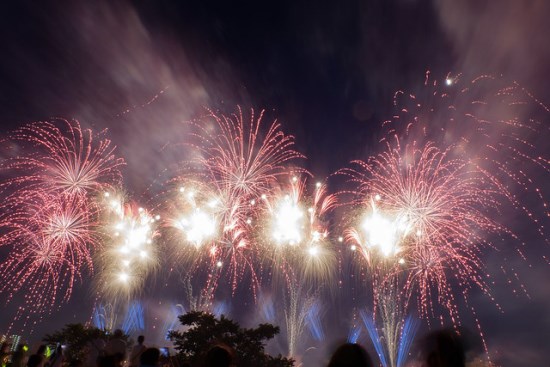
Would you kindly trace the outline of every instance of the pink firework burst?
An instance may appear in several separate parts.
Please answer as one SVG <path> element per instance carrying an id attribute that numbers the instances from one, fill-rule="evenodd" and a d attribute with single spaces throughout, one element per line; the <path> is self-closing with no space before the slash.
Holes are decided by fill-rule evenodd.
<path id="1" fill-rule="evenodd" d="M 67 301 L 71 295 L 76 281 L 81 278 L 83 273 L 93 271 L 92 250 L 98 246 L 98 237 L 94 230 L 94 216 L 88 209 L 84 199 L 78 196 L 62 198 L 58 197 L 52 198 L 43 193 L 38 201 L 26 207 L 26 211 L 4 218 L 2 222 L 3 233 L 2 238 L 3 242 L 8 245 L 10 250 L 0 272 L 1 286 L 0 293 L 5 294 L 8 302 L 18 295 L 23 297 L 23 305 L 19 309 L 15 319 L 21 318 L 25 313 L 48 313 L 57 303 Z"/>
<path id="2" fill-rule="evenodd" d="M 7 140 L 12 148 L 17 147 L 17 156 L 2 162 L 1 169 L 12 178 L 3 182 L 1 186 L 10 201 L 19 202 L 39 191 L 54 194 L 74 194 L 85 195 L 96 194 L 109 189 L 120 184 L 121 178 L 119 169 L 123 164 L 123 160 L 114 155 L 115 148 L 111 145 L 111 141 L 86 129 L 82 129 L 77 121 L 58 120 L 53 122 L 38 122 L 29 124 L 14 131 Z"/>
<path id="3" fill-rule="evenodd" d="M 212 112 L 201 120 L 190 123 L 192 129 L 190 146 L 195 150 L 196 158 L 186 163 L 184 173 L 170 182 L 178 186 L 170 193 L 177 198 L 168 202 L 170 216 L 167 224 L 172 228 L 179 230 L 183 251 L 193 259 L 194 269 L 201 264 L 211 273 L 207 287 L 214 288 L 223 273 L 230 276 L 233 292 L 247 272 L 251 277 L 253 291 L 259 286 L 260 280 L 254 265 L 258 256 L 259 246 L 251 240 L 251 231 L 256 224 L 259 202 L 263 196 L 269 195 L 289 173 L 287 166 L 303 156 L 293 149 L 294 137 L 284 134 L 279 123 L 275 121 L 263 129 L 263 110 L 257 117 L 252 109 L 248 118 L 239 107 L 236 113 L 228 116 Z"/>
<path id="4" fill-rule="evenodd" d="M 4 262 L 0 274 L 2 281 L 0 291 L 7 294 L 8 303 L 20 291 L 24 298 L 24 307 L 20 308 L 20 312 L 41 313 L 47 312 L 53 308 L 60 299 L 66 301 L 70 297 L 75 279 L 81 274 L 65 257 L 64 253 L 44 235 L 36 235 L 29 233 L 24 244 L 18 247 L 17 251 L 12 251 Z"/>
<path id="5" fill-rule="evenodd" d="M 426 317 L 434 316 L 434 301 L 447 309 L 454 321 L 458 317 L 455 290 L 460 288 L 465 298 L 473 284 L 489 294 L 480 253 L 484 249 L 497 247 L 492 240 L 505 236 L 515 237 L 513 233 L 494 219 L 507 194 L 473 162 L 451 157 L 451 148 L 442 151 L 430 143 L 421 146 L 411 145 L 403 147 L 397 142 L 393 145 L 387 144 L 388 150 L 371 158 L 367 162 L 355 161 L 356 167 L 340 170 L 356 185 L 354 203 L 361 211 L 356 225 L 347 230 L 346 237 L 367 261 L 376 288 L 396 276 L 406 279 L 404 289 L 408 300 L 416 299 L 419 312 Z"/>
<path id="6" fill-rule="evenodd" d="M 266 129 L 261 129 L 264 110 L 256 117 L 253 109 L 247 119 L 239 106 L 236 113 L 229 116 L 216 114 L 211 111 L 207 117 L 192 125 L 196 130 L 192 135 L 196 141 L 194 145 L 200 155 L 196 162 L 206 174 L 220 187 L 227 191 L 231 195 L 244 201 L 248 201 L 259 197 L 271 189 L 277 182 L 278 178 L 288 176 L 288 164 L 299 158 L 304 158 L 301 154 L 293 150 L 294 142 L 293 136 L 287 135 L 281 130 L 281 125 L 276 121 L 272 122 Z"/>
<path id="7" fill-rule="evenodd" d="M 550 126 L 544 122 L 548 119 L 550 110 L 519 84 L 507 82 L 504 78 L 484 75 L 470 79 L 460 74 L 454 75 L 449 74 L 442 80 L 434 79 L 427 71 L 424 84 L 412 93 L 398 91 L 394 97 L 395 113 L 392 118 L 384 122 L 385 134 L 382 141 L 390 141 L 396 136 L 407 143 L 432 141 L 436 146 L 444 148 L 451 147 L 453 155 L 466 160 L 473 160 L 489 179 L 498 184 L 507 194 L 507 199 L 536 225 L 542 238 L 548 243 L 548 239 L 545 232 L 550 214 L 545 184 L 549 178 L 550 164 L 547 140 L 550 135 Z"/>
<path id="8" fill-rule="evenodd" d="M 39 122 L 30 124 L 18 129 L 4 141 L 9 157 L 0 163 L 4 179 L 0 186 L 0 244 L 8 250 L 0 275 L 3 285 L 0 290 L 10 300 L 18 294 L 23 296 L 28 307 L 21 308 L 16 318 L 27 312 L 47 312 L 59 301 L 66 301 L 70 298 L 75 282 L 84 273 L 93 271 L 92 254 L 99 246 L 97 195 L 102 191 L 119 184 L 121 177 L 119 169 L 123 162 L 114 156 L 110 141 L 80 127 L 79 122 L 62 120 L 51 122 Z"/>

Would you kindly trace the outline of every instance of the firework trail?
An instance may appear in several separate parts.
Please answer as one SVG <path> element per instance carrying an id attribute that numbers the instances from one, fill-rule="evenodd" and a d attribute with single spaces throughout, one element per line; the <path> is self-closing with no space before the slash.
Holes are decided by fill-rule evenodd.
<path id="1" fill-rule="evenodd" d="M 287 333 L 288 353 L 288 357 L 297 357 L 297 352 L 298 344 L 307 324 L 309 314 L 316 301 L 316 295 L 310 291 L 304 288 L 303 283 L 295 281 L 287 285 L 287 291 L 285 294 L 285 308 L 284 310 Z"/>
<path id="2" fill-rule="evenodd" d="M 307 315 L 307 319 L 306 321 L 312 335 L 314 339 L 318 341 L 322 341 L 325 339 L 325 335 L 322 324 L 321 320 L 322 314 L 322 305 L 318 299 L 314 304 L 312 304 Z"/>
<path id="3" fill-rule="evenodd" d="M 285 135 L 276 121 L 262 130 L 263 110 L 256 118 L 253 109 L 247 118 L 239 107 L 235 114 L 227 116 L 212 112 L 205 118 L 189 124 L 191 129 L 189 146 L 196 152 L 195 158 L 183 164 L 184 173 L 169 182 L 174 189 L 168 192 L 170 199 L 164 200 L 168 208 L 167 226 L 180 232 L 180 251 L 191 260 L 190 273 L 200 269 L 207 269 L 208 275 L 207 288 L 216 288 L 222 274 L 228 274 L 233 292 L 246 275 L 250 277 L 254 294 L 259 289 L 261 272 L 256 270 L 256 260 L 259 256 L 257 244 L 251 240 L 252 229 L 256 224 L 259 202 L 262 196 L 270 196 L 279 181 L 289 176 L 287 166 L 303 156 L 292 149 L 294 142 L 293 136 Z"/>
<path id="4" fill-rule="evenodd" d="M 161 329 L 161 334 L 162 340 L 169 340 L 169 333 L 175 330 L 179 327 L 179 316 L 185 314 L 185 307 L 181 304 L 171 304 L 170 311 L 165 319 L 163 326 Z"/>
<path id="5" fill-rule="evenodd" d="M 116 306 L 109 303 L 105 304 L 101 303 L 95 306 L 93 311 L 92 318 L 93 323 L 96 328 L 104 330 L 115 330 L 117 323 L 117 317 Z"/>
<path id="6" fill-rule="evenodd" d="M 128 309 L 124 321 L 122 325 L 122 329 L 126 335 L 133 331 L 142 331 L 145 329 L 144 312 L 144 308 L 142 304 L 138 301 L 134 301 L 128 305 Z"/>
<path id="7" fill-rule="evenodd" d="M 374 314 L 369 314 L 363 310 L 360 311 L 360 315 L 383 366 L 388 367 L 399 367 L 403 366 L 407 358 L 409 350 L 418 328 L 418 321 L 409 316 L 406 317 L 406 300 L 403 300 L 403 295 L 402 288 L 396 280 L 393 285 L 387 283 L 376 289 L 376 306 Z"/>

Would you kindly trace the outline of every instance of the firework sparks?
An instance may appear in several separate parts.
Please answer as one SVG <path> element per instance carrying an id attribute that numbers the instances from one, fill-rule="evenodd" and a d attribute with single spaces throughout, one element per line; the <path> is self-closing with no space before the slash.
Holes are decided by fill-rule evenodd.
<path id="1" fill-rule="evenodd" d="M 125 204 L 123 200 L 106 192 L 105 201 L 109 219 L 105 223 L 109 223 L 106 230 L 110 238 L 110 243 L 101 254 L 102 269 L 99 275 L 99 286 L 102 295 L 108 298 L 121 298 L 124 294 L 128 299 L 137 291 L 142 289 L 144 283 L 148 276 L 158 263 L 156 247 L 153 240 L 157 236 L 156 223 L 161 216 L 154 216 L 144 209 L 131 204 Z"/>
<path id="2" fill-rule="evenodd" d="M 513 235 L 509 230 L 492 219 L 491 213 L 498 210 L 503 193 L 475 165 L 467 161 L 449 157 L 449 151 L 441 151 L 431 144 L 422 147 L 408 146 L 403 148 L 397 142 L 396 146 L 366 162 L 357 162 L 359 169 L 344 170 L 358 186 L 357 193 L 358 204 L 362 207 L 370 204 L 371 210 L 359 229 L 347 230 L 347 240 L 357 246 L 373 270 L 377 285 L 389 276 L 404 274 L 409 278 L 406 284 L 408 292 L 417 294 L 418 306 L 423 317 L 434 316 L 433 300 L 447 308 L 453 318 L 457 316 L 456 301 L 451 290 L 454 283 L 466 289 L 474 284 L 487 293 L 488 288 L 484 281 L 480 253 L 483 248 L 494 247 L 489 238 L 493 236 Z"/>
<path id="3" fill-rule="evenodd" d="M 7 178 L 0 185 L 0 228 L 3 233 L 0 240 L 0 244 L 10 249 L 0 273 L 1 292 L 6 294 L 9 301 L 18 293 L 23 294 L 25 306 L 19 308 L 17 319 L 28 313 L 40 313 L 49 312 L 59 300 L 66 301 L 70 298 L 76 280 L 81 278 L 83 273 L 93 271 L 92 255 L 100 246 L 98 227 L 98 208 L 95 201 L 96 193 L 103 188 L 118 184 L 120 180 L 119 168 L 123 163 L 113 155 L 114 149 L 110 145 L 110 141 L 81 128 L 78 122 L 61 121 L 32 123 L 21 128 L 10 135 L 4 147 L 17 148 L 17 156 L 13 157 L 12 150 L 7 153 L 10 157 L 1 163 L 2 172 Z"/>
<path id="4" fill-rule="evenodd" d="M 293 137 L 284 134 L 276 121 L 262 130 L 263 111 L 256 117 L 252 109 L 248 120 L 239 107 L 236 114 L 228 116 L 210 113 L 207 117 L 191 124 L 190 145 L 196 152 L 196 158 L 184 164 L 185 173 L 170 182 L 179 185 L 179 191 L 175 190 L 168 195 L 177 195 L 177 200 L 165 203 L 168 207 L 168 227 L 178 230 L 182 235 L 182 242 L 193 245 L 193 252 L 186 246 L 182 252 L 195 264 L 191 269 L 206 268 L 211 275 L 207 287 L 214 287 L 223 272 L 229 274 L 233 292 L 246 273 L 251 276 L 253 289 L 257 290 L 260 283 L 256 268 L 259 246 L 251 241 L 252 231 L 258 220 L 258 205 L 262 197 L 270 196 L 280 180 L 289 175 L 286 165 L 303 156 L 292 149 L 294 142 Z"/>
<path id="5" fill-rule="evenodd" d="M 401 140 L 410 143 L 414 141 L 424 142 L 429 141 L 444 149 L 450 148 L 453 155 L 474 162 L 494 184 L 498 186 L 509 202 L 536 226 L 542 238 L 548 242 L 545 230 L 545 222 L 550 216 L 544 185 L 545 179 L 550 171 L 550 162 L 547 158 L 548 152 L 544 137 L 548 136 L 550 129 L 543 121 L 547 119 L 549 108 L 543 105 L 517 83 L 508 84 L 504 79 L 488 75 L 479 76 L 471 80 L 461 75 L 447 75 L 443 82 L 432 78 L 428 71 L 424 84 L 413 93 L 397 92 L 394 99 L 396 114 L 383 124 L 385 132 L 382 141 L 391 141 L 396 135 Z M 546 174 L 541 181 L 535 178 L 542 174 Z M 534 205 L 526 203 L 535 203 L 540 210 L 534 210 Z"/>
<path id="6" fill-rule="evenodd" d="M 328 236 L 328 223 L 326 216 L 334 207 L 336 203 L 335 196 L 327 193 L 326 186 L 320 183 L 316 183 L 313 195 L 307 195 L 305 189 L 307 181 L 294 176 L 289 182 L 288 186 L 283 188 L 280 192 L 272 197 L 264 197 L 263 201 L 266 208 L 267 222 L 265 238 L 260 240 L 265 242 L 266 253 L 270 254 L 267 260 L 279 265 L 275 268 L 282 268 L 284 274 L 286 268 L 300 269 L 305 278 L 326 280 L 330 279 L 334 257 Z"/>
<path id="7" fill-rule="evenodd" d="M 114 148 L 109 140 L 95 134 L 90 130 L 84 130 L 77 121 L 70 121 L 62 120 L 54 122 L 38 122 L 27 125 L 17 130 L 9 136 L 10 146 L 17 145 L 20 151 L 17 156 L 2 163 L 2 169 L 7 171 L 16 178 L 5 181 L 2 185 L 2 190 L 13 193 L 7 197 L 18 202 L 27 195 L 31 196 L 37 192 L 47 192 L 51 194 L 82 194 L 86 195 L 99 193 L 119 184 L 121 177 L 119 169 L 123 161 L 114 155 Z"/>

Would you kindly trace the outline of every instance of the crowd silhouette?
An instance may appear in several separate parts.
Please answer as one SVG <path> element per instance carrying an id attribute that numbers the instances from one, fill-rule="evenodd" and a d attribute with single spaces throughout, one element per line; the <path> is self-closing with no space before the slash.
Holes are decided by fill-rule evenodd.
<path id="1" fill-rule="evenodd" d="M 3 342 L 0 353 L 1 367 L 139 367 L 158 367 L 162 366 L 183 367 L 239 367 L 238 357 L 233 349 L 228 345 L 216 343 L 210 347 L 203 357 L 199 365 L 190 365 L 186 363 L 175 363 L 167 359 L 163 362 L 161 358 L 162 354 L 159 348 L 145 346 L 145 337 L 141 334 L 137 339 L 137 343 L 129 350 L 122 331 L 117 329 L 107 343 L 100 339 L 91 341 L 87 347 L 86 360 L 82 361 L 77 359 L 69 360 L 64 356 L 63 347 L 59 344 L 52 353 L 46 345 L 40 345 L 34 354 L 28 355 L 28 345 L 20 344 L 14 352 L 10 352 L 10 344 Z M 440 330 L 429 333 L 422 341 L 422 356 L 420 366 L 427 367 L 466 367 L 465 344 L 463 338 L 455 330 Z M 345 343 L 340 345 L 335 349 L 326 365 L 328 367 L 372 367 L 377 366 L 365 348 L 358 343 Z"/>

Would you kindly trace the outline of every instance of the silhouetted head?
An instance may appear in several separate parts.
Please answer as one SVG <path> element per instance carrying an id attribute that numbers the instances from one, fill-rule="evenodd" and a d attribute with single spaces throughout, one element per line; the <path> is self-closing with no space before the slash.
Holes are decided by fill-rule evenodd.
<path id="1" fill-rule="evenodd" d="M 115 355 L 111 355 L 109 356 L 103 356 L 98 358 L 97 362 L 97 366 L 100 367 L 118 367 L 118 359 Z"/>
<path id="2" fill-rule="evenodd" d="M 27 362 L 27 367 L 36 367 L 40 365 L 42 361 L 42 356 L 40 355 L 36 354 L 30 356 Z"/>
<path id="3" fill-rule="evenodd" d="M 69 363 L 69 367 L 79 367 L 83 366 L 83 362 L 79 359 L 72 359 Z"/>
<path id="4" fill-rule="evenodd" d="M 228 367 L 234 365 L 234 360 L 233 351 L 228 347 L 221 345 L 215 345 L 209 349 L 206 355 L 205 360 L 204 367 Z"/>
<path id="5" fill-rule="evenodd" d="M 47 345 L 43 344 L 41 345 L 40 345 L 38 349 L 36 354 L 39 355 L 45 355 L 47 350 Z"/>
<path id="6" fill-rule="evenodd" d="M 144 336 L 143 335 L 139 335 L 141 336 L 138 336 L 137 340 L 139 344 L 143 344 L 144 340 Z"/>
<path id="7" fill-rule="evenodd" d="M 8 342 L 4 342 L 4 344 L 3 342 L 0 348 L 0 350 L 2 353 L 6 353 L 9 352 L 11 346 Z"/>
<path id="8" fill-rule="evenodd" d="M 424 351 L 426 358 L 427 367 L 465 367 L 465 348 L 462 338 L 455 332 L 451 330 L 440 330 L 429 334 L 426 338 Z"/>
<path id="9" fill-rule="evenodd" d="M 140 364 L 143 366 L 155 366 L 158 364 L 160 356 L 160 350 L 157 348 L 148 348 L 141 354 L 140 359 Z"/>
<path id="10" fill-rule="evenodd" d="M 365 349 L 358 344 L 346 343 L 337 348 L 333 354 L 327 367 L 372 367 L 373 365 L 370 357 Z"/>
<path id="11" fill-rule="evenodd" d="M 116 329 L 114 332 L 113 337 L 116 338 L 122 338 L 124 334 L 122 330 L 120 329 Z"/>

